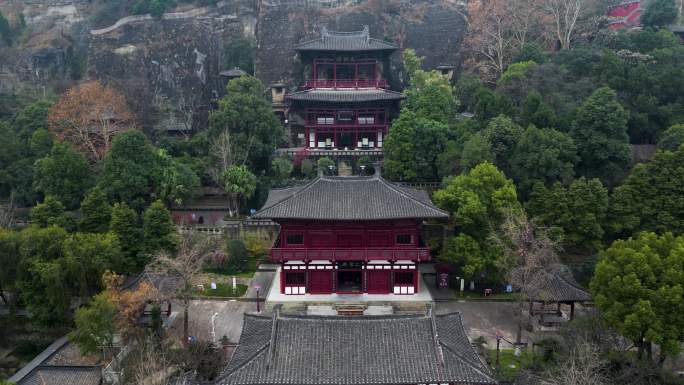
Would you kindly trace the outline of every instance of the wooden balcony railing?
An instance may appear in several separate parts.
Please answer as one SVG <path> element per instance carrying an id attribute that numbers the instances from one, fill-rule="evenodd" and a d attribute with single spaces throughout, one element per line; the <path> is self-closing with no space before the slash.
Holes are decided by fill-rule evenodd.
<path id="1" fill-rule="evenodd" d="M 307 80 L 305 84 L 306 88 L 388 88 L 387 80 L 381 79 L 336 79 L 334 80 Z"/>
<path id="2" fill-rule="evenodd" d="M 324 260 L 337 261 L 335 260 L 354 261 L 385 260 L 394 261 L 406 260 L 417 261 L 428 261 L 431 259 L 429 249 L 425 247 L 417 247 L 413 248 L 272 248 L 270 252 L 270 257 L 273 262 L 300 261 Z"/>

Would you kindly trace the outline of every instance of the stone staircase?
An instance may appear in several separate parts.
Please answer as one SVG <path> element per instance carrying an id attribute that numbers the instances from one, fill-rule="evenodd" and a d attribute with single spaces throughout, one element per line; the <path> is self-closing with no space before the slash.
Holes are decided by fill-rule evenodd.
<path id="1" fill-rule="evenodd" d="M 368 306 L 366 304 L 358 303 L 345 303 L 341 304 L 334 304 L 334 308 L 339 316 L 358 316 L 363 315 L 366 310 Z"/>
<path id="2" fill-rule="evenodd" d="M 351 166 L 345 161 L 339 161 L 338 168 L 338 175 L 341 176 L 352 176 L 353 172 L 353 170 Z"/>

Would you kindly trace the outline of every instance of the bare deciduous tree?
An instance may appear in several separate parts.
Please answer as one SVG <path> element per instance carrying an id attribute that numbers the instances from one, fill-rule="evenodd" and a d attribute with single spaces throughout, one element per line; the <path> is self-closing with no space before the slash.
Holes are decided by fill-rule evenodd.
<path id="1" fill-rule="evenodd" d="M 573 34 L 577 26 L 578 20 L 585 9 L 587 0 L 543 0 L 544 8 L 551 17 L 553 21 L 554 29 L 556 37 L 560 43 L 561 49 L 569 49 L 571 45 Z"/>
<path id="2" fill-rule="evenodd" d="M 516 343 L 522 343 L 522 326 L 526 303 L 530 306 L 544 288 L 552 274 L 552 269 L 558 260 L 559 240 L 550 237 L 546 229 L 538 226 L 523 212 L 509 212 L 498 231 L 493 233 L 492 240 L 502 248 L 503 256 L 500 262 L 507 273 L 507 278 L 514 288 L 520 291 L 518 328 L 516 338 Z"/>
<path id="3" fill-rule="evenodd" d="M 512 60 L 514 55 L 530 40 L 537 40 L 541 38 L 541 33 L 547 20 L 543 12 L 541 0 L 481 0 L 472 2 L 469 6 L 469 27 L 465 42 L 471 54 L 470 64 L 478 69 L 484 79 L 493 82 L 500 77 Z M 538 33 L 533 35 L 533 31 Z"/>
<path id="4" fill-rule="evenodd" d="M 545 384 L 552 385 L 602 385 L 606 382 L 606 378 L 604 366 L 605 363 L 601 356 L 599 347 L 590 341 L 584 339 L 580 339 L 574 343 L 568 355 L 562 361 L 559 366 L 552 374 L 550 380 L 544 381 Z"/>
<path id="5" fill-rule="evenodd" d="M 166 252 L 161 252 L 155 256 L 153 260 L 147 267 L 149 271 L 169 277 L 175 277 L 179 279 L 179 284 L 176 289 L 175 296 L 182 301 L 184 309 L 184 318 L 183 331 L 184 343 L 187 343 L 189 334 L 188 330 L 189 308 L 191 299 L 194 294 L 193 284 L 204 266 L 212 251 L 216 249 L 214 240 L 207 236 L 189 232 L 183 234 L 180 238 L 180 243 L 178 249 L 175 255 L 171 255 Z"/>

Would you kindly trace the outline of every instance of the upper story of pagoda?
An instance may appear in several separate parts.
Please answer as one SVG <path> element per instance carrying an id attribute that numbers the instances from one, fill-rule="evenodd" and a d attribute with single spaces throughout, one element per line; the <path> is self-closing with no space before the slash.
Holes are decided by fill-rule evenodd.
<path id="1" fill-rule="evenodd" d="M 303 85 L 305 89 L 360 89 L 375 88 L 384 89 L 388 88 L 388 82 L 383 75 L 389 56 L 399 48 L 395 44 L 370 37 L 369 29 L 366 25 L 363 30 L 352 32 L 340 32 L 330 31 L 324 27 L 319 38 L 303 42 L 294 47 L 299 54 L 302 62 L 306 68 L 305 73 L 305 81 Z"/>

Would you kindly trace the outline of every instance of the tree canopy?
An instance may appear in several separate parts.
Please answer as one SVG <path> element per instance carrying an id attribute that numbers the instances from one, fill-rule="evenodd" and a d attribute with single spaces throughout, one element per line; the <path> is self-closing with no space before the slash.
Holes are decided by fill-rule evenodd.
<path id="1" fill-rule="evenodd" d="M 659 344 L 662 358 L 675 355 L 681 351 L 681 344 L 684 339 L 684 320 L 681 316 L 684 312 L 684 238 L 667 233 L 660 236 L 653 233 L 643 233 L 629 239 L 616 241 L 603 253 L 597 265 L 591 285 L 594 301 L 607 323 L 614 327 L 624 336 L 631 340 L 639 349 L 639 357 L 645 351 L 650 351 L 650 344 Z"/>

